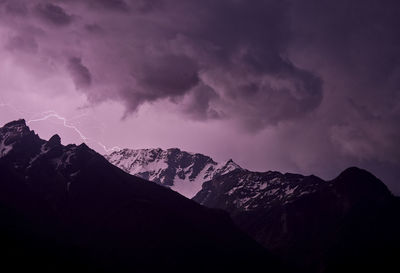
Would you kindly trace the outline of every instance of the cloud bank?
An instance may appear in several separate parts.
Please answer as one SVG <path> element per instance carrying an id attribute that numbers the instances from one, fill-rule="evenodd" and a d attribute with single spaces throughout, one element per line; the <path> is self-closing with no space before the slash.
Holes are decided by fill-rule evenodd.
<path id="1" fill-rule="evenodd" d="M 319 170 L 336 169 L 346 164 L 357 164 L 374 168 L 381 173 L 390 172 L 392 177 L 397 177 L 396 166 L 400 167 L 400 90 L 400 38 L 398 31 L 400 8 L 397 1 L 367 0 L 363 1 L 279 0 L 206 0 L 202 1 L 188 0 L 60 0 L 54 1 L 28 0 L 1 0 L 0 4 L 1 40 L 2 52 L 24 67 L 36 67 L 36 73 L 65 75 L 80 93 L 85 95 L 90 104 L 95 105 L 110 101 L 123 105 L 126 119 L 146 105 L 170 105 L 183 121 L 215 121 L 238 126 L 243 134 L 263 134 L 267 131 L 274 135 L 271 145 L 260 141 L 255 144 L 264 147 L 272 145 L 289 156 L 288 160 L 300 170 Z"/>
<path id="2" fill-rule="evenodd" d="M 9 48 L 25 50 L 48 58 L 50 49 L 56 62 L 62 66 L 63 62 L 77 88 L 86 93 L 93 103 L 111 99 L 120 101 L 125 105 L 127 114 L 134 112 L 143 104 L 161 100 L 168 100 L 176 103 L 187 116 L 196 119 L 233 118 L 242 120 L 244 125 L 255 130 L 287 120 L 300 118 L 318 107 L 323 97 L 322 80 L 318 74 L 294 64 L 287 55 L 287 48 L 292 39 L 286 3 L 281 1 L 255 1 L 250 5 L 244 1 L 164 1 L 137 1 L 103 0 L 94 1 L 3 1 L 4 21 L 13 21 L 9 26 L 18 38 L 11 38 Z M 29 25 L 38 28 L 38 34 L 24 33 Z M 183 106 L 187 100 L 192 103 Z M 200 98 L 198 105 L 193 102 Z"/>

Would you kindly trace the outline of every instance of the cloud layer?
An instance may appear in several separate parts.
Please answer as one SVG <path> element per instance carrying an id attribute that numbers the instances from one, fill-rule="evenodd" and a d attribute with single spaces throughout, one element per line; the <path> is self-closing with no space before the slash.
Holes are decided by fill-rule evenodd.
<path id="1" fill-rule="evenodd" d="M 188 0 L 59 0 L 55 1 L 29 0 L 0 0 L 0 24 L 2 53 L 39 76 L 63 75 L 86 97 L 92 106 L 111 101 L 123 104 L 126 119 L 135 114 L 144 106 L 164 107 L 186 121 L 218 121 L 225 126 L 241 127 L 237 134 L 268 135 L 272 138 L 258 139 L 257 145 L 271 151 L 278 147 L 281 152 L 288 155 L 287 161 L 298 169 L 331 174 L 344 165 L 355 164 L 375 168 L 381 173 L 390 172 L 391 177 L 397 177 L 396 166 L 400 167 L 400 147 L 397 143 L 400 136 L 400 38 L 398 31 L 400 12 L 398 1 L 367 0 L 363 1 L 279 0 L 206 0 L 202 1 Z"/>
<path id="2" fill-rule="evenodd" d="M 241 120 L 244 125 L 255 130 L 287 120 L 300 118 L 318 107 L 323 97 L 322 80 L 317 74 L 294 64 L 287 55 L 287 48 L 292 39 L 286 3 L 279 1 L 255 1 L 250 5 L 244 1 L 164 1 L 160 0 L 142 1 L 103 0 L 99 1 L 57 1 L 53 3 L 45 1 L 3 1 L 3 14 L 16 23 L 11 26 L 16 36 L 9 41 L 9 48 L 31 51 L 38 49 L 36 53 L 48 57 L 50 50 L 55 61 L 60 65 L 64 62 L 77 88 L 86 93 L 93 102 L 111 99 L 123 102 L 127 113 L 134 112 L 143 104 L 166 99 L 174 102 L 190 117 L 196 119 L 223 118 L 233 118 Z M 38 34 L 24 33 L 26 28 L 33 25 L 38 30 Z M 191 105 L 180 105 L 189 100 Z M 200 104 L 193 102 L 201 97 Z"/>

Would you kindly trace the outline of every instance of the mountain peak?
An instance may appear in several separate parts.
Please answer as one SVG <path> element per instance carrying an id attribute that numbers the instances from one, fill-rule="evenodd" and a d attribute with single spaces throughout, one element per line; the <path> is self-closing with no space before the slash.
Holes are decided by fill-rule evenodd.
<path id="1" fill-rule="evenodd" d="M 12 121 L 4 125 L 4 127 L 8 128 L 18 126 L 25 126 L 25 127 L 27 126 L 26 123 L 25 119 L 20 119 L 18 120 Z"/>
<path id="2" fill-rule="evenodd" d="M 364 176 L 368 176 L 372 178 L 372 177 L 375 178 L 372 174 L 365 170 L 357 167 L 355 166 L 353 166 L 346 169 L 339 174 L 338 178 L 341 177 L 351 177 L 360 175 Z"/>
<path id="3" fill-rule="evenodd" d="M 34 141 L 38 139 L 34 132 L 30 130 L 26 123 L 24 119 L 14 121 L 10 122 L 0 128 L 0 158 L 6 155 L 14 149 L 16 144 L 24 146 L 24 143 L 30 142 L 30 140 Z"/>
<path id="4" fill-rule="evenodd" d="M 336 178 L 332 181 L 338 190 L 342 192 L 346 192 L 354 196 L 372 196 L 370 197 L 379 196 L 384 196 L 391 195 L 391 193 L 384 183 L 368 171 L 361 169 L 357 167 L 350 167 L 345 170 Z"/>
<path id="5" fill-rule="evenodd" d="M 54 135 L 50 138 L 48 142 L 48 146 L 54 147 L 57 146 L 61 145 L 61 139 L 59 135 L 57 134 Z"/>
<path id="6" fill-rule="evenodd" d="M 234 159 L 228 159 L 230 160 L 226 161 L 225 166 L 232 166 L 236 168 L 241 169 L 241 166 L 237 164 L 237 163 L 232 160 Z"/>
<path id="7" fill-rule="evenodd" d="M 78 147 L 86 149 L 87 148 L 89 148 L 85 142 L 82 142 Z"/>
<path id="8" fill-rule="evenodd" d="M 170 152 L 175 152 L 179 153 L 182 152 L 180 149 L 175 147 L 176 148 L 170 148 L 166 150 Z M 157 150 L 163 150 L 160 148 L 156 148 L 158 149 L 154 149 Z"/>
<path id="9" fill-rule="evenodd" d="M 4 126 L 0 128 L 2 133 L 3 137 L 6 135 L 11 136 L 11 135 L 16 137 L 16 136 L 20 135 L 21 136 L 30 131 L 29 127 L 26 124 L 25 120 L 24 119 L 20 119 L 8 123 L 4 125 Z"/>

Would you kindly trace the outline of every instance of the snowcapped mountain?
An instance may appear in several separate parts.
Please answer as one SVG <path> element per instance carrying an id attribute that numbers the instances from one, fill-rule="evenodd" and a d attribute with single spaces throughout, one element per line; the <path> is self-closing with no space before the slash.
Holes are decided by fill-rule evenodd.
<path id="1" fill-rule="evenodd" d="M 282 206 L 294 201 L 305 195 L 311 194 L 327 183 L 315 176 L 306 176 L 288 173 L 284 174 L 275 171 L 261 172 L 254 172 L 242 169 L 238 169 L 224 175 L 217 177 L 204 183 L 201 191 L 197 193 L 193 200 L 204 205 L 223 208 L 232 212 L 237 211 L 249 211 L 261 209 L 267 209 L 278 205 Z"/>
<path id="2" fill-rule="evenodd" d="M 176 148 L 165 150 L 159 149 L 139 149 L 135 150 L 129 149 L 124 149 L 120 151 L 116 151 L 104 157 L 111 163 L 128 173 L 170 188 L 191 199 L 196 193 L 200 191 L 203 183 L 214 178 L 228 173 L 234 170 L 242 169 L 240 166 L 231 160 L 223 163 L 217 163 L 210 157 L 197 153 L 189 153 Z"/>
<path id="3" fill-rule="evenodd" d="M 133 150 L 125 149 L 106 156 L 109 161 L 127 172 L 168 187 L 207 207 L 221 209 L 229 212 L 235 223 L 245 232 L 275 255 L 295 269 L 293 272 L 323 273 L 334 272 L 345 272 L 348 266 L 355 266 L 354 272 L 358 272 L 357 268 L 363 268 L 363 272 L 382 271 L 385 264 L 392 264 L 396 259 L 386 258 L 395 253 L 399 253 L 400 237 L 397 231 L 400 227 L 400 220 L 394 216 L 400 212 L 400 200 L 393 197 L 384 184 L 371 174 L 357 168 L 349 168 L 332 181 L 326 181 L 313 175 L 307 176 L 273 171 L 255 172 L 241 168 L 231 160 L 220 165 L 206 155 L 189 153 L 176 149 L 151 149 Z M 378 260 L 379 268 L 375 268 L 365 260 Z M 359 244 L 365 240 L 369 245 Z M 346 257 L 340 257 L 341 253 L 346 253 Z M 386 249 L 379 252 L 375 249 Z"/>
<path id="4" fill-rule="evenodd" d="M 325 181 L 315 176 L 306 176 L 295 174 L 285 174 L 270 171 L 262 173 L 239 169 L 213 179 L 204 183 L 201 191 L 197 193 L 193 200 L 203 205 L 228 211 L 237 225 L 270 251 L 295 268 L 295 272 L 390 272 L 390 264 L 394 264 L 400 252 L 400 237 L 398 231 L 400 227 L 400 199 L 393 196 L 382 182 L 367 171 L 352 167 L 344 171 L 336 178 L 330 181 Z"/>

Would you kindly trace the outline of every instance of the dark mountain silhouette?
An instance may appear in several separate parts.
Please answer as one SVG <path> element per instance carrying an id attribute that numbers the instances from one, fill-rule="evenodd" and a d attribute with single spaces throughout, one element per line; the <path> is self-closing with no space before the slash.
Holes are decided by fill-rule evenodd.
<path id="1" fill-rule="evenodd" d="M 1 268 L 6 272 L 81 272 L 279 272 L 283 271 L 319 273 L 354 272 L 398 272 L 397 260 L 400 254 L 400 199 L 392 195 L 381 181 L 366 171 L 354 167 L 346 170 L 332 181 L 325 181 L 317 177 L 271 172 L 260 173 L 237 168 L 203 183 L 202 189 L 193 199 L 207 208 L 185 198 L 172 190 L 130 175 L 119 169 L 84 144 L 63 146 L 59 136 L 55 135 L 48 141 L 43 140 L 27 127 L 23 119 L 6 124 L 0 131 L 0 212 Z M 285 271 L 278 259 L 286 263 Z M 228 211 L 234 221 L 224 211 Z M 259 244 L 249 238 L 254 238 Z"/>
<path id="2" fill-rule="evenodd" d="M 325 181 L 314 176 L 305 176 L 294 174 L 282 174 L 278 172 L 257 173 L 244 170 L 237 170 L 204 183 L 202 190 L 192 199 L 209 207 L 223 209 L 229 212 L 237 225 L 273 253 L 300 272 L 397 272 L 400 252 L 400 199 L 392 195 L 381 181 L 366 171 L 353 167 L 346 170 L 332 181 Z"/>
<path id="3" fill-rule="evenodd" d="M 56 135 L 47 141 L 41 139 L 27 127 L 24 120 L 19 120 L 7 124 L 0 129 L 0 232 L 1 248 L 4 255 L 0 256 L 1 266 L 5 272 L 19 272 L 28 270 L 33 272 L 278 272 L 281 266 L 262 247 L 236 228 L 227 213 L 222 211 L 203 207 L 171 190 L 130 175 L 112 165 L 104 158 L 84 145 L 61 145 L 60 137 Z"/>

